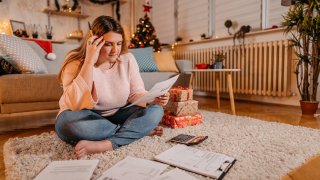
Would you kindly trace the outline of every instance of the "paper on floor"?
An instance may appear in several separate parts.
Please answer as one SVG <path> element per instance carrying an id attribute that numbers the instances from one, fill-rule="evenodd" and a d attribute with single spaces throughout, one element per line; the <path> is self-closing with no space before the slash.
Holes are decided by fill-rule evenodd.
<path id="1" fill-rule="evenodd" d="M 179 179 L 188 180 L 196 180 L 198 179 L 193 176 L 192 176 L 185 171 L 183 170 L 181 170 L 177 168 L 174 169 L 164 173 L 161 175 L 153 179 L 154 180 L 175 180 Z"/>
<path id="2" fill-rule="evenodd" d="M 35 180 L 58 180 L 56 179 L 63 180 L 90 180 L 94 170 L 98 164 L 99 160 L 69 160 L 67 161 L 54 161 L 49 164 L 45 169 L 41 171 L 37 177 L 36 176 Z"/>
<path id="3" fill-rule="evenodd" d="M 113 166 L 109 169 L 104 172 L 101 177 L 98 178 L 98 180 L 112 179 L 123 180 L 149 180 L 160 175 L 168 166 L 168 165 L 157 162 L 144 159 L 127 156 L 126 158 L 120 161 Z"/>

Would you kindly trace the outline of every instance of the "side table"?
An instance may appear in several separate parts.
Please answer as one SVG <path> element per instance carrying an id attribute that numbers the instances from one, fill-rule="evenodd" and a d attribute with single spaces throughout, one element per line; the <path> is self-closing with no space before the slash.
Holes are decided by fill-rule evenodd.
<path id="1" fill-rule="evenodd" d="M 231 73 L 234 72 L 240 72 L 240 69 L 187 69 L 184 71 L 188 72 L 192 72 L 191 77 L 189 83 L 189 88 L 193 88 L 192 87 L 193 80 L 197 72 L 214 72 L 215 74 L 215 80 L 216 92 L 218 109 L 220 110 L 220 73 L 227 73 L 227 82 L 230 100 L 232 114 L 235 115 L 235 107 L 233 90 L 232 83 L 232 78 Z"/>

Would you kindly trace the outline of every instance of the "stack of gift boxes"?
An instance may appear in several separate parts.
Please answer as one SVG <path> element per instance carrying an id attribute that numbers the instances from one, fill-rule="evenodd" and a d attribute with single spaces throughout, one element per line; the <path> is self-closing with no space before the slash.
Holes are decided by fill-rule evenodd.
<path id="1" fill-rule="evenodd" d="M 193 100 L 193 89 L 186 88 L 182 87 L 177 87 L 170 89 L 170 98 L 168 103 L 165 107 L 165 114 L 162 120 L 162 123 L 173 128 L 182 128 L 187 126 L 191 126 L 202 123 L 202 116 L 198 111 L 198 101 Z"/>

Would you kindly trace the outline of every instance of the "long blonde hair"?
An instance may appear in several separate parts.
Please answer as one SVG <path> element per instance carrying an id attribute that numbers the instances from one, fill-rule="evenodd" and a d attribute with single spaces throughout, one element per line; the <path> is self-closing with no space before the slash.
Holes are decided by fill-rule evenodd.
<path id="1" fill-rule="evenodd" d="M 109 16 L 100 16 L 94 20 L 92 24 L 92 30 L 93 34 L 99 37 L 103 36 L 106 33 L 111 32 L 115 32 L 121 34 L 123 39 L 122 42 L 122 46 L 120 54 L 122 54 L 127 53 L 128 49 L 126 43 L 126 41 L 124 31 L 122 27 L 119 22 L 118 22 L 111 17 Z M 68 64 L 74 61 L 80 61 L 80 64 L 74 78 L 77 76 L 81 69 L 85 58 L 86 52 L 86 48 L 87 42 L 91 35 L 90 34 L 88 30 L 79 47 L 70 51 L 66 56 L 66 57 L 59 72 L 58 77 L 59 82 L 62 83 L 62 75 L 65 69 Z"/>

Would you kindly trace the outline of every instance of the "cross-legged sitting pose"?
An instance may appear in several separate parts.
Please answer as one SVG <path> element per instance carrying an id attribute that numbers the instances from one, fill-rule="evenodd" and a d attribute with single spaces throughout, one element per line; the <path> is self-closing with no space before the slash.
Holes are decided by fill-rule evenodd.
<path id="1" fill-rule="evenodd" d="M 121 108 L 134 101 L 146 93 L 136 60 L 132 54 L 127 52 L 127 48 L 123 29 L 119 23 L 109 16 L 100 16 L 93 21 L 92 26 L 92 35 L 88 32 L 81 45 L 68 53 L 59 74 L 59 78 L 63 86 L 63 94 L 59 102 L 60 110 L 56 120 L 55 129 L 59 137 L 64 141 L 75 146 L 75 151 L 77 158 L 90 154 L 112 150 L 131 143 L 147 135 L 162 135 L 163 129 L 158 125 L 163 115 L 163 110 L 162 106 L 166 105 L 169 99 L 168 93 L 156 98 L 151 102 L 148 102 L 146 107 L 136 105 L 126 108 Z"/>

